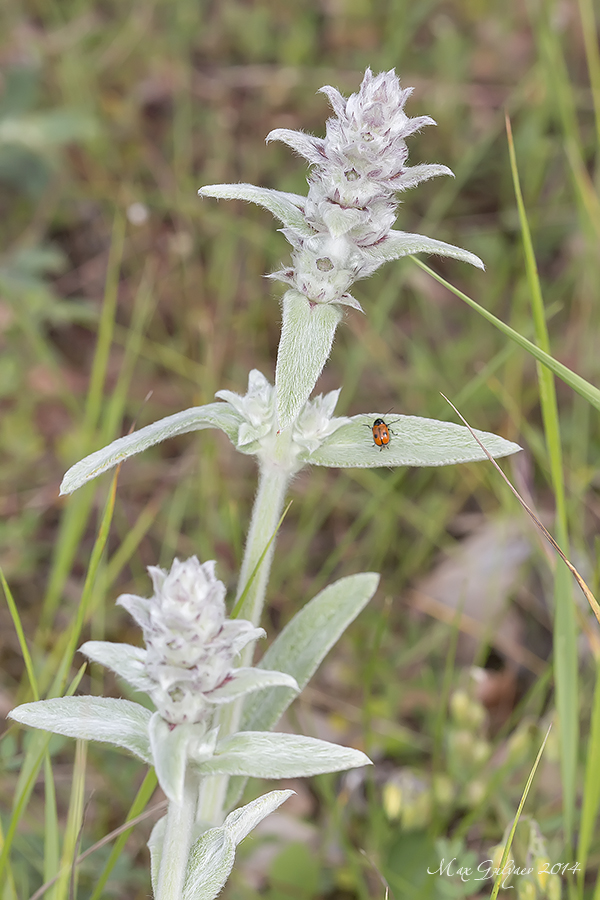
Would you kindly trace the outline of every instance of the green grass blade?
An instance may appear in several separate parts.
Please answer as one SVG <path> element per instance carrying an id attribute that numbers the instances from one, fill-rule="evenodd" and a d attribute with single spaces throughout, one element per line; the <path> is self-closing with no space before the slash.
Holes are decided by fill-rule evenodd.
<path id="1" fill-rule="evenodd" d="M 48 580 L 48 584 L 42 607 L 36 641 L 36 646 L 44 643 L 46 632 L 50 627 L 60 602 L 62 592 L 72 567 L 77 550 L 83 538 L 94 500 L 94 489 L 90 485 L 86 490 L 80 491 L 76 497 L 67 499 L 61 518 L 51 571 Z"/>
<path id="2" fill-rule="evenodd" d="M 149 318 L 154 308 L 152 286 L 154 273 L 147 265 L 136 293 L 130 328 L 127 333 L 124 354 L 117 382 L 111 393 L 110 399 L 106 399 L 103 415 L 101 438 L 102 443 L 111 441 L 120 427 L 135 366 L 140 354 L 144 331 Z"/>
<path id="3" fill-rule="evenodd" d="M 18 900 L 12 869 L 8 860 L 7 859 L 4 874 L 4 881 L 1 896 L 2 900 Z M 0 821 L 0 853 L 3 853 L 5 841 L 1 819 Z"/>
<path id="4" fill-rule="evenodd" d="M 50 754 L 46 754 L 44 761 L 44 773 L 45 803 L 44 814 L 45 818 L 44 841 L 44 862 L 43 875 L 45 883 L 50 881 L 57 875 L 59 868 L 60 849 L 59 844 L 59 829 L 58 814 L 56 802 L 56 794 Z M 53 900 L 52 896 L 48 900 Z"/>
<path id="5" fill-rule="evenodd" d="M 505 876 L 501 873 L 508 859 L 511 847 L 519 820 L 528 795 L 538 766 L 540 762 L 550 732 L 549 728 L 541 745 L 526 783 L 504 850 L 499 868 L 499 873 L 494 884 L 489 900 L 496 900 L 502 883 Z"/>
<path id="6" fill-rule="evenodd" d="M 139 356 L 157 366 L 162 368 L 175 375 L 190 382 L 195 386 L 206 385 L 208 377 L 213 374 L 207 372 L 207 367 L 191 359 L 176 349 L 154 340 L 146 336 L 142 339 L 139 349 Z M 130 339 L 130 331 L 120 324 L 116 324 L 114 331 L 115 344 L 126 347 Z M 203 397 L 211 397 L 210 390 L 204 390 Z"/>
<path id="7" fill-rule="evenodd" d="M 417 265 L 450 291 L 478 312 L 499 330 L 524 349 L 584 398 L 594 407 L 600 411 L 600 390 L 564 365 L 495 316 L 470 297 L 449 283 L 416 257 L 410 257 Z"/>
<path id="8" fill-rule="evenodd" d="M 600 238 L 600 200 L 593 182 L 588 171 L 580 150 L 572 140 L 568 139 L 565 142 L 565 149 L 571 170 L 571 174 L 587 216 L 593 232 L 590 236 L 591 249 L 594 254 L 597 249 L 597 242 Z"/>
<path id="9" fill-rule="evenodd" d="M 566 507 L 564 490 L 562 452 L 559 429 L 559 420 L 553 374 L 537 360 L 537 367 L 542 414 L 550 463 L 551 473 L 557 511 L 558 540 L 563 546 L 564 552 L 568 555 L 566 527 Z M 537 344 L 550 356 L 550 347 L 544 306 L 533 245 L 523 199 L 510 123 L 506 118 L 510 162 L 524 251 L 526 270 Z"/>
<path id="10" fill-rule="evenodd" d="M 570 573 L 562 563 L 558 562 L 555 570 L 554 591 L 555 604 L 553 636 L 556 707 L 559 718 L 559 739 L 561 754 L 561 770 L 563 794 L 563 814 L 565 837 L 571 848 L 575 821 L 576 791 L 579 733 L 579 704 L 577 639 L 572 591 L 572 583 Z"/>
<path id="11" fill-rule="evenodd" d="M 114 583 L 123 569 L 131 559 L 137 549 L 156 519 L 162 504 L 167 496 L 162 492 L 158 497 L 152 498 L 141 511 L 135 522 L 124 535 L 118 547 L 108 561 L 104 575 L 104 581 L 105 589 L 108 590 Z"/>
<path id="12" fill-rule="evenodd" d="M 105 885 L 121 854 L 132 829 L 126 829 L 117 839 L 97 881 L 90 900 L 100 900 Z M 155 771 L 151 769 L 145 776 L 127 816 L 126 821 L 134 820 L 143 812 L 156 788 L 157 782 Z"/>
<path id="13" fill-rule="evenodd" d="M 592 98 L 594 109 L 598 152 L 600 152 L 600 51 L 596 37 L 598 33 L 598 26 L 595 20 L 594 6 L 591 0 L 578 0 L 578 3 L 587 63 L 592 92 Z"/>
<path id="14" fill-rule="evenodd" d="M 578 171 L 586 170 L 585 157 L 578 119 L 578 104 L 563 46 L 551 12 L 551 4 L 545 2 L 540 8 L 537 20 L 532 23 L 539 46 L 540 57 L 544 70 L 545 80 L 553 97 L 552 109 L 564 135 L 563 142 L 571 162 L 570 166 L 576 203 L 578 208 L 578 222 L 583 231 L 593 243 L 594 251 L 598 240 L 597 223 L 589 214 L 589 206 L 583 181 L 575 176 Z M 595 31 L 585 38 L 595 42 L 597 33 Z M 591 57 L 586 53 L 589 67 Z M 596 95 L 594 102 L 598 100 Z"/>
<path id="15" fill-rule="evenodd" d="M 17 785 L 14 795 L 12 815 L 9 826 L 0 855 L 0 884 L 2 884 L 9 864 L 8 858 L 20 819 L 24 811 L 32 791 L 47 750 L 52 735 L 47 733 L 35 731 L 31 734 L 30 743 L 17 781 Z M 75 693 L 88 664 L 84 664 L 78 671 L 70 684 L 65 696 L 70 696 Z"/>
<path id="16" fill-rule="evenodd" d="M 600 657 L 596 661 L 596 678 L 590 728 L 590 734 L 587 749 L 586 765 L 582 795 L 582 806 L 579 837 L 577 856 L 581 869 L 578 873 L 579 895 L 583 896 L 585 872 L 595 824 L 600 806 L 600 767 L 598 763 L 600 756 Z"/>
<path id="17" fill-rule="evenodd" d="M 576 797 L 576 775 L 579 731 L 578 716 L 578 681 L 577 632 L 570 577 L 560 562 L 555 569 L 554 594 L 554 627 L 556 702 L 560 723 L 561 768 L 563 784 L 563 810 L 565 831 L 568 843 L 572 843 Z M 557 539 L 565 554 L 569 557 L 569 546 L 559 418 L 553 373 L 537 361 L 537 369 L 542 415 L 556 509 L 556 527 Z M 506 121 L 510 163 L 522 237 L 532 314 L 538 345 L 549 355 L 550 347 L 544 305 L 531 234 L 522 194 L 510 122 L 507 116 Z"/>
<path id="18" fill-rule="evenodd" d="M 0 568 L 0 581 L 2 584 L 9 609 L 13 622 L 26 669 L 32 694 L 34 700 L 38 700 L 40 697 L 32 659 L 29 651 L 16 604 L 2 570 Z"/>
<path id="19" fill-rule="evenodd" d="M 56 652 L 53 656 L 52 668 L 56 673 L 48 694 L 49 697 L 56 697 L 61 695 L 63 686 L 77 646 L 83 626 L 90 612 L 90 602 L 92 597 L 98 571 L 108 536 L 114 510 L 119 469 L 117 468 L 112 480 L 108 498 L 106 503 L 99 530 L 93 547 L 80 602 L 78 607 L 77 614 L 69 632 L 67 632 L 65 640 L 57 642 Z M 56 663 L 57 657 L 61 662 Z"/>
<path id="20" fill-rule="evenodd" d="M 89 444 L 100 419 L 103 400 L 103 392 L 113 334 L 118 293 L 119 275 L 124 248 L 125 230 L 125 218 L 122 211 L 118 210 L 115 215 L 105 286 L 104 298 L 99 326 L 98 337 L 92 368 L 84 420 L 84 434 Z"/>
<path id="21" fill-rule="evenodd" d="M 82 425 L 81 454 L 85 455 L 91 450 L 101 413 L 104 386 L 114 328 L 120 268 L 123 254 L 125 233 L 125 218 L 121 212 L 117 212 L 114 222 L 102 310 L 88 393 L 86 400 L 84 420 Z M 60 601 L 60 596 L 72 567 L 75 556 L 84 534 L 93 502 L 93 492 L 88 492 L 69 504 L 63 516 L 40 621 L 39 639 L 43 640 L 43 633 L 50 625 Z"/>
<path id="22" fill-rule="evenodd" d="M 85 783 L 85 772 L 87 756 L 87 743 L 83 741 L 76 741 L 75 761 L 71 786 L 71 792 L 62 852 L 60 866 L 61 871 L 55 887 L 56 900 L 68 900 L 69 896 L 76 896 L 76 871 L 74 865 L 83 822 Z"/>

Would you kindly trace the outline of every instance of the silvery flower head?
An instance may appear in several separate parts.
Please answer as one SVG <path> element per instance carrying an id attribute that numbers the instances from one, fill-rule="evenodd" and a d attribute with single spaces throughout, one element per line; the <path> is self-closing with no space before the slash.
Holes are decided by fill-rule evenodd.
<path id="1" fill-rule="evenodd" d="M 404 111 L 404 106 L 413 89 L 402 90 L 394 70 L 374 76 L 368 68 L 359 91 L 346 100 L 334 87 L 326 86 L 321 89 L 329 98 L 335 114 L 326 124 L 326 137 L 322 139 L 285 129 L 275 129 L 266 140 L 281 140 L 305 157 L 314 167 L 309 180 L 306 216 L 318 234 L 327 234 L 334 240 L 345 237 L 358 246 L 368 247 L 384 239 L 395 221 L 398 202 L 395 194 L 433 176 L 453 173 L 444 165 L 428 165 L 411 168 L 407 166 L 408 150 L 405 139 L 425 125 L 436 123 L 428 115 L 410 119 Z"/>
<path id="2" fill-rule="evenodd" d="M 202 721 L 211 705 L 204 698 L 225 682 L 232 672 L 234 658 L 246 644 L 265 634 L 246 620 L 231 620 L 226 617 L 224 584 L 216 578 L 214 560 L 203 564 L 194 556 L 185 561 L 174 560 L 170 572 L 154 566 L 148 568 L 155 592 L 149 600 L 131 594 L 121 595 L 117 602 L 127 610 L 141 627 L 147 649 L 144 666 L 152 685 L 149 692 L 162 717 L 173 724 Z"/>
<path id="3" fill-rule="evenodd" d="M 403 109 L 413 88 L 402 89 L 394 70 L 375 75 L 367 68 L 359 91 L 346 100 L 334 87 L 326 86 L 321 89 L 329 98 L 335 115 L 327 121 L 325 139 L 288 129 L 275 129 L 266 140 L 280 140 L 302 155 L 312 166 L 307 197 L 244 185 L 213 185 L 202 188 L 199 193 L 206 196 L 248 199 L 266 207 L 285 223 L 282 231 L 293 247 L 292 265 L 270 276 L 289 284 L 312 303 L 335 303 L 361 307 L 348 291 L 352 283 L 371 274 L 386 261 L 419 252 L 426 252 L 455 257 L 483 268 L 482 260 L 467 251 L 427 237 L 392 230 L 398 205 L 397 194 L 437 175 L 453 175 L 445 165 L 428 164 L 411 167 L 407 165 L 408 153 L 406 138 L 426 125 L 436 123 L 428 116 L 409 118 Z"/>

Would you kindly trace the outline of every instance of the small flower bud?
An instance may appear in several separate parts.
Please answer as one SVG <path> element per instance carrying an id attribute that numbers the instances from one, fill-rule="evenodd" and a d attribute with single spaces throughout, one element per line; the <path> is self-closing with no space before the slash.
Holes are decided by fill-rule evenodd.
<path id="1" fill-rule="evenodd" d="M 452 773 L 458 775 L 462 782 L 472 775 L 472 767 L 473 759 L 472 755 L 473 741 L 473 736 L 470 731 L 463 729 L 451 731 L 448 737 L 449 760 Z"/>
<path id="2" fill-rule="evenodd" d="M 473 808 L 479 805 L 484 800 L 486 793 L 486 783 L 480 779 L 472 779 L 465 787 L 465 800 L 468 807 Z"/>
<path id="3" fill-rule="evenodd" d="M 468 711 L 470 704 L 470 698 L 468 694 L 465 690 L 455 690 L 450 699 L 450 711 L 453 718 L 457 725 L 464 726 L 468 723 L 469 719 Z"/>
<path id="4" fill-rule="evenodd" d="M 532 865 L 534 872 L 535 879 L 541 890 L 545 892 L 550 878 L 549 867 L 550 869 L 550 859 L 546 856 L 536 856 L 533 860 Z"/>
<path id="5" fill-rule="evenodd" d="M 532 722 L 525 722 L 511 735 L 507 743 L 507 761 L 515 765 L 523 761 L 531 749 L 534 737 L 537 735 L 537 728 Z"/>
<path id="6" fill-rule="evenodd" d="M 468 721 L 470 726 L 474 732 L 479 731 L 483 728 L 487 718 L 487 713 L 485 707 L 480 702 L 475 699 L 471 698 L 471 701 L 469 705 L 468 716 Z"/>
<path id="7" fill-rule="evenodd" d="M 431 821 L 432 801 L 432 794 L 429 785 L 420 777 L 409 769 L 403 769 L 394 773 L 385 784 L 382 791 L 382 803 L 385 814 L 392 821 L 400 818 L 403 830 L 412 830 L 424 827 Z"/>
<path id="8" fill-rule="evenodd" d="M 492 861 L 492 865 L 493 869 L 498 869 L 500 868 L 504 852 L 505 846 L 504 844 L 498 844 L 490 849 L 490 856 Z"/>
<path id="9" fill-rule="evenodd" d="M 454 799 L 455 793 L 455 789 L 452 780 L 447 776 L 443 774 L 436 774 L 433 779 L 432 788 L 434 801 L 437 807 L 443 810 L 448 809 L 451 805 Z"/>
<path id="10" fill-rule="evenodd" d="M 556 874 L 551 874 L 548 880 L 546 894 L 548 900 L 561 900 L 562 894 L 562 883 L 560 877 Z"/>
<path id="11" fill-rule="evenodd" d="M 385 783 L 382 793 L 382 801 L 383 809 L 388 819 L 392 821 L 399 818 L 402 808 L 403 796 L 401 786 L 392 780 Z"/>
<path id="12" fill-rule="evenodd" d="M 453 718 L 457 725 L 469 729 L 474 732 L 480 731 L 486 719 L 486 711 L 481 703 L 469 695 L 469 693 L 463 689 L 458 689 L 452 695 L 450 702 L 450 710 Z"/>
<path id="13" fill-rule="evenodd" d="M 472 747 L 472 757 L 474 765 L 478 767 L 482 766 L 489 758 L 491 754 L 492 748 L 489 742 L 482 739 L 474 740 Z"/>
<path id="14" fill-rule="evenodd" d="M 529 880 L 521 878 L 517 885 L 517 897 L 521 900 L 536 900 L 537 892 L 534 884 Z"/>
<path id="15" fill-rule="evenodd" d="M 432 808 L 432 799 L 430 791 L 427 789 L 408 798 L 402 810 L 402 828 L 407 831 L 425 828 L 430 823 Z"/>

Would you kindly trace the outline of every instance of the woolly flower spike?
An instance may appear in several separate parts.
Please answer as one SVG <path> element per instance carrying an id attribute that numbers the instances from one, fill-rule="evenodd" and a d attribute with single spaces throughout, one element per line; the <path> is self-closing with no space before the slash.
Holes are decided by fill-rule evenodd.
<path id="1" fill-rule="evenodd" d="M 356 302 L 345 290 L 356 279 L 370 275 L 385 259 L 378 253 L 374 255 L 371 248 L 386 240 L 395 220 L 397 203 L 394 194 L 437 175 L 453 173 L 446 166 L 426 165 L 411 169 L 406 164 L 408 153 L 405 138 L 434 120 L 427 116 L 410 119 L 403 110 L 412 89 L 401 90 L 399 81 L 393 70 L 374 77 L 368 68 L 359 92 L 346 101 L 334 87 L 326 86 L 320 90 L 328 96 L 336 116 L 327 121 L 325 140 L 286 129 L 275 129 L 266 140 L 281 140 L 302 155 L 315 167 L 309 181 L 309 191 L 304 210 L 306 219 L 317 236 L 308 239 L 289 226 L 284 232 L 294 247 L 294 270 L 275 273 L 274 277 L 291 284 L 315 302 L 334 301 L 356 306 Z"/>
<path id="2" fill-rule="evenodd" d="M 263 629 L 253 627 L 249 621 L 226 619 L 225 600 L 225 585 L 215 577 L 215 561 L 201 564 L 195 556 L 183 562 L 175 559 L 169 572 L 157 567 L 149 567 L 155 593 L 149 600 L 130 594 L 122 595 L 117 602 L 129 612 L 142 629 L 147 649 L 144 660 L 146 678 L 145 686 L 163 718 L 173 724 L 201 721 L 209 707 L 211 694 L 230 678 L 235 657 L 246 644 L 264 635 Z"/>
<path id="3" fill-rule="evenodd" d="M 435 123 L 428 115 L 410 119 L 403 108 L 413 89 L 402 89 L 394 70 L 374 76 L 368 68 L 359 91 L 347 100 L 333 87 L 323 87 L 336 115 L 328 120 L 325 139 L 286 129 L 275 129 L 266 140 L 281 140 L 304 157 L 312 167 L 308 197 L 245 184 L 208 185 L 200 189 L 200 196 L 248 200 L 269 209 L 283 224 L 282 232 L 292 246 L 292 265 L 270 275 L 290 286 L 282 300 L 282 331 L 276 368 L 277 410 L 280 429 L 289 429 L 311 394 L 330 353 L 334 337 L 345 305 L 361 310 L 360 304 L 349 291 L 353 283 L 374 273 L 384 262 L 421 252 L 457 258 L 483 269 L 483 262 L 472 253 L 429 237 L 393 230 L 398 202 L 397 194 L 435 176 L 453 173 L 442 164 L 407 166 L 406 138 L 425 125 Z"/>
<path id="4" fill-rule="evenodd" d="M 346 100 L 335 88 L 328 86 L 321 89 L 330 100 L 335 116 L 327 121 L 325 139 L 286 129 L 277 129 L 268 134 L 267 141 L 280 140 L 302 155 L 313 166 L 307 197 L 259 188 L 249 185 L 213 185 L 202 188 L 199 193 L 205 196 L 247 199 L 265 206 L 284 222 L 283 232 L 293 248 L 293 265 L 270 276 L 289 284 L 312 303 L 334 303 L 361 308 L 347 290 L 352 283 L 371 274 L 386 261 L 419 252 L 428 252 L 457 258 L 483 268 L 482 261 L 469 252 L 426 237 L 392 230 L 398 203 L 396 194 L 438 175 L 453 175 L 448 167 L 436 164 L 407 167 L 408 152 L 406 138 L 434 120 L 428 116 L 409 118 L 403 108 L 413 88 L 402 89 L 394 70 L 374 76 L 368 68 L 359 91 Z"/>

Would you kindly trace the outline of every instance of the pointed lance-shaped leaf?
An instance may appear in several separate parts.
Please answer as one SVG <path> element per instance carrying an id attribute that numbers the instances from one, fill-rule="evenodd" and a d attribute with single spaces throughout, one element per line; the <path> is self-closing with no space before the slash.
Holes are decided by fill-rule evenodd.
<path id="1" fill-rule="evenodd" d="M 328 652 L 373 596 L 379 583 L 379 575 L 375 573 L 359 573 L 341 579 L 323 589 L 296 614 L 270 646 L 258 664 L 260 668 L 274 668 L 294 675 L 301 691 L 308 682 Z M 297 694 L 286 688 L 273 688 L 248 698 L 243 706 L 242 731 L 270 731 Z M 243 791 L 245 778 L 235 777 L 229 780 L 226 803 L 228 807 L 233 806 Z"/>
<path id="2" fill-rule="evenodd" d="M 300 690 L 296 681 L 291 675 L 279 671 L 267 670 L 251 667 L 242 667 L 232 670 L 227 680 L 221 685 L 205 695 L 206 702 L 214 704 L 221 704 L 230 702 L 247 694 L 273 687 L 282 687 L 287 691 L 291 691 L 294 697 Z"/>
<path id="3" fill-rule="evenodd" d="M 324 154 L 325 143 L 324 139 L 307 134 L 301 131 L 282 128 L 278 128 L 271 131 L 266 138 L 267 143 L 275 140 L 280 141 L 288 146 L 312 164 L 319 165 L 323 164 L 325 153 Z"/>
<path id="4" fill-rule="evenodd" d="M 226 882 L 233 866 L 236 846 L 268 815 L 273 812 L 295 792 L 289 790 L 271 792 L 260 797 L 245 806 L 230 813 L 222 826 L 207 831 L 195 842 L 190 852 L 182 900 L 214 900 L 219 894 Z"/>
<path id="5" fill-rule="evenodd" d="M 260 668 L 275 668 L 292 674 L 302 690 L 329 651 L 374 595 L 379 582 L 379 574 L 368 572 L 344 577 L 323 589 L 296 614 L 275 639 L 258 664 Z M 296 695 L 287 688 L 274 688 L 261 695 L 248 698 L 244 706 L 242 725 L 243 731 L 268 731 L 273 727 Z"/>
<path id="6" fill-rule="evenodd" d="M 268 778 L 304 777 L 312 775 L 343 770 L 371 764 L 369 758 L 360 751 L 306 736 L 280 733 L 240 732 L 218 742 L 214 756 L 195 767 L 201 775 L 238 775 Z"/>
<path id="7" fill-rule="evenodd" d="M 379 414 L 353 416 L 351 424 L 344 425 L 328 436 L 315 451 L 298 456 L 302 461 L 317 465 L 334 467 L 427 466 L 437 466 L 485 460 L 486 455 L 466 427 L 452 423 L 414 416 L 398 416 L 390 426 L 392 430 L 389 444 L 380 449 L 373 442 L 371 430 L 374 419 L 383 417 Z M 517 444 L 491 433 L 475 430 L 477 435 L 493 457 L 502 457 L 518 452 L 521 448 Z"/>
<path id="8" fill-rule="evenodd" d="M 182 900 L 212 900 L 218 896 L 229 877 L 235 860 L 235 844 L 229 831 L 224 826 L 206 831 L 193 846 L 190 853 L 185 884 L 183 889 Z"/>
<path id="9" fill-rule="evenodd" d="M 295 232 L 307 237 L 314 235 L 314 231 L 307 222 L 304 216 L 306 197 L 244 183 L 237 184 L 221 184 L 204 186 L 197 192 L 201 196 L 222 199 L 234 199 L 243 200 L 254 203 L 265 208 L 288 227 L 292 228 Z"/>
<path id="10" fill-rule="evenodd" d="M 452 170 L 447 166 L 440 164 L 421 164 L 414 166 L 405 166 L 400 177 L 398 179 L 398 185 L 397 189 L 403 191 L 414 187 L 420 183 L 441 175 L 448 175 L 454 177 Z"/>
<path id="11" fill-rule="evenodd" d="M 364 248 L 365 255 L 380 263 L 419 253 L 425 253 L 454 258 L 471 264 L 481 269 L 485 268 L 481 259 L 472 253 L 456 246 L 421 235 L 402 232 L 391 230 L 380 242 L 370 247 Z"/>
<path id="12" fill-rule="evenodd" d="M 208 428 L 218 428 L 224 431 L 233 442 L 235 440 L 241 419 L 227 404 L 217 402 L 184 410 L 149 425 L 114 441 L 110 444 L 86 457 L 70 468 L 65 475 L 60 488 L 60 494 L 69 494 L 114 466 L 152 446 L 171 437 Z"/>
<path id="13" fill-rule="evenodd" d="M 152 829 L 147 845 L 150 853 L 151 861 L 151 879 L 153 894 L 156 895 L 158 888 L 158 881 L 163 848 L 166 834 L 167 816 L 165 815 L 157 821 Z"/>
<path id="14" fill-rule="evenodd" d="M 236 845 L 240 843 L 265 817 L 275 811 L 279 806 L 296 792 L 288 789 L 270 792 L 257 798 L 246 805 L 233 811 L 227 816 L 224 824 L 230 831 Z"/>
<path id="15" fill-rule="evenodd" d="M 138 704 L 122 699 L 87 696 L 74 696 L 38 701 L 21 705 L 10 712 L 8 716 L 19 723 L 81 740 L 95 740 L 112 744 L 126 749 L 147 763 L 153 763 L 148 732 L 148 726 L 152 713 Z"/>
<path id="16" fill-rule="evenodd" d="M 100 641 L 88 641 L 79 648 L 79 652 L 92 661 L 104 666 L 111 670 L 137 690 L 148 692 L 156 685 L 146 672 L 145 663 L 147 651 L 129 644 Z"/>
<path id="17" fill-rule="evenodd" d="M 289 290 L 282 299 L 283 321 L 276 368 L 277 410 L 281 429 L 285 429 L 294 421 L 309 398 L 329 356 L 336 329 L 342 317 L 342 312 L 337 304 L 323 303 L 311 303 L 305 296 L 294 290 Z"/>

